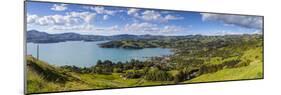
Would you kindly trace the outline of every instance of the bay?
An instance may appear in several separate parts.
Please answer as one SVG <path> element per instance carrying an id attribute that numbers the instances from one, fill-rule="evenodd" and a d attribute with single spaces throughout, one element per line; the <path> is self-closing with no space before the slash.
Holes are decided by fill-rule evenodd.
<path id="1" fill-rule="evenodd" d="M 37 45 L 39 45 L 39 59 L 54 65 L 60 66 L 67 65 L 73 65 L 83 67 L 87 67 L 95 65 L 98 60 L 109 60 L 115 62 L 121 61 L 122 62 L 128 61 L 132 59 L 145 60 L 150 57 L 169 55 L 173 54 L 173 53 L 170 49 L 162 48 L 153 48 L 135 49 L 113 48 L 102 48 L 98 46 L 99 43 L 103 43 L 107 41 L 86 42 L 82 41 L 66 41 L 68 42 L 50 43 L 39 44 L 35 43 L 27 43 L 27 55 L 31 55 L 35 57 L 37 56 Z"/>

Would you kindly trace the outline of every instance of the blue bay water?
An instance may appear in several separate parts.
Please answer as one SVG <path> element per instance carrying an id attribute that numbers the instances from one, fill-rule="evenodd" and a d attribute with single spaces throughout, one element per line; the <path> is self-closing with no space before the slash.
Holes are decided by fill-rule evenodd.
<path id="1" fill-rule="evenodd" d="M 170 49 L 158 48 L 133 49 L 111 48 L 101 48 L 96 44 L 106 42 L 104 41 L 91 42 L 75 41 L 67 41 L 67 42 L 40 44 L 39 45 L 39 59 L 54 65 L 60 66 L 65 65 L 74 65 L 82 67 L 87 67 L 92 66 L 96 64 L 97 60 L 110 60 L 114 62 L 122 61 L 123 62 L 128 61 L 132 59 L 144 60 L 148 57 L 153 57 L 158 56 L 169 55 L 173 53 Z M 35 57 L 36 57 L 36 54 L 37 44 L 33 43 L 27 43 L 27 55 L 31 55 Z"/>

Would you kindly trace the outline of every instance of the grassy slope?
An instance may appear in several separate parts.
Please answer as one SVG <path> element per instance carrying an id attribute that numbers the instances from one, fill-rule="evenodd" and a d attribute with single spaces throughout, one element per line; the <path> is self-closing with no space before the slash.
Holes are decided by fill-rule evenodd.
<path id="1" fill-rule="evenodd" d="M 154 85 L 169 84 L 173 82 L 167 82 L 163 81 L 157 82 L 153 82 L 147 81 L 143 79 L 123 79 L 120 75 L 119 73 L 114 73 L 111 75 L 91 74 L 81 74 L 73 72 L 64 72 L 64 70 L 57 68 L 42 61 L 38 61 L 33 58 L 33 57 L 29 56 L 28 58 L 27 56 L 28 65 L 29 63 L 27 70 L 27 87 L 28 93 L 48 92 L 61 91 L 76 90 L 97 89 L 111 88 L 124 87 L 141 86 Z M 61 83 L 46 79 L 46 75 L 41 74 L 43 73 L 38 73 L 37 69 L 33 69 L 35 68 L 29 65 L 31 64 L 35 64 L 44 69 L 45 70 L 50 70 L 54 71 L 55 74 L 66 76 L 68 80 L 65 82 Z M 44 72 L 46 71 L 42 71 L 40 72 Z"/>
<path id="2" fill-rule="evenodd" d="M 59 91 L 75 90 L 90 89 L 101 89 L 108 88 L 125 87 L 140 86 L 157 85 L 166 84 L 170 84 L 173 82 L 158 81 L 160 82 L 151 81 L 147 81 L 143 79 L 125 79 L 121 78 L 119 73 L 113 73 L 112 75 L 90 74 L 80 74 L 73 72 L 64 72 L 64 71 L 60 69 L 50 65 L 42 61 L 38 61 L 31 57 L 27 57 L 27 61 L 32 61 L 32 64 L 37 64 L 37 65 L 45 70 L 50 70 L 54 71 L 53 73 L 61 75 L 65 77 L 66 76 L 68 80 L 64 83 L 60 83 L 48 80 L 46 78 L 44 75 L 37 73 L 36 69 L 35 69 L 30 66 L 28 66 L 27 73 L 27 81 L 28 93 L 48 92 Z M 183 82 L 185 83 L 215 81 L 230 80 L 245 79 L 262 78 L 262 53 L 262 49 L 260 48 L 255 48 L 257 49 L 253 49 L 246 51 L 242 58 L 242 59 L 247 60 L 245 59 L 251 60 L 250 66 L 228 69 L 224 69 L 215 73 L 205 74 L 191 80 Z"/>
<path id="3" fill-rule="evenodd" d="M 170 84 L 174 82 L 170 82 L 162 81 L 157 82 L 153 81 L 147 81 L 141 78 L 139 79 L 123 79 L 118 72 L 111 75 L 91 74 L 81 74 L 73 72 L 67 72 L 55 66 L 50 65 L 47 63 L 42 61 L 38 61 L 33 58 L 29 56 L 26 60 L 34 64 L 38 64 L 36 65 L 44 70 L 39 72 L 44 72 L 46 74 L 38 73 L 38 67 L 36 70 L 33 66 L 28 66 L 27 71 L 27 81 L 28 93 L 48 92 L 61 91 L 75 90 L 94 89 L 114 88 L 121 87 L 144 86 L 153 85 Z M 264 77 L 262 75 L 262 48 L 259 47 L 246 51 L 242 57 L 242 60 L 250 60 L 251 62 L 249 66 L 229 69 L 224 69 L 215 73 L 205 74 L 188 81 L 184 81 L 184 83 L 199 82 L 217 81 L 228 80 L 247 79 L 260 78 Z M 48 79 L 48 75 L 50 74 L 58 78 L 67 79 L 65 82 L 59 82 L 55 81 L 52 78 Z M 214 58 L 211 62 L 211 64 L 219 64 L 222 60 L 218 58 Z M 171 74 L 175 73 L 175 71 L 170 71 Z"/>
<path id="4" fill-rule="evenodd" d="M 78 78 L 80 77 L 72 76 L 71 74 L 67 73 L 60 69 L 46 63 L 42 61 L 34 60 L 36 59 L 28 55 L 27 60 L 27 92 L 30 93 L 46 92 L 55 91 L 56 91 L 75 90 L 83 88 L 90 88 L 84 83 Z M 55 81 L 59 79 L 60 78 L 64 78 L 67 80 L 61 81 Z M 49 79 L 52 78 L 54 79 Z"/>
<path id="5" fill-rule="evenodd" d="M 200 82 L 216 81 L 231 80 L 248 79 L 260 78 L 264 77 L 262 75 L 263 70 L 262 67 L 263 64 L 262 59 L 262 48 L 257 48 L 253 49 L 246 51 L 242 58 L 245 60 L 247 59 L 252 61 L 251 62 L 249 66 L 236 68 L 228 69 L 224 69 L 220 71 L 214 73 L 206 74 L 200 76 L 188 81 L 183 82 L 185 83 Z"/>

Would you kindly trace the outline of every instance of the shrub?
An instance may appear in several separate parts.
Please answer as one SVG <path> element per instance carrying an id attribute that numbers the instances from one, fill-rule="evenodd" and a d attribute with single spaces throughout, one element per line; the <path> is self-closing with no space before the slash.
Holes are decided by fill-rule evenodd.
<path id="1" fill-rule="evenodd" d="M 172 80 L 176 83 L 183 81 L 184 81 L 184 76 L 185 76 L 182 70 L 178 71 L 174 76 L 174 80 Z"/>
<path id="2" fill-rule="evenodd" d="M 153 70 L 151 70 L 146 74 L 145 78 L 146 80 L 157 81 L 168 81 L 173 80 L 173 79 L 172 75 L 165 71 L 157 69 Z"/>
<path id="3" fill-rule="evenodd" d="M 115 73 L 123 73 L 123 70 L 120 68 L 114 68 L 113 71 Z"/>
<path id="4" fill-rule="evenodd" d="M 176 83 L 181 82 L 186 80 L 190 80 L 192 78 L 196 77 L 198 74 L 199 69 L 184 68 L 184 69 L 178 71 L 174 76 L 174 82 Z"/>
<path id="5" fill-rule="evenodd" d="M 233 59 L 231 60 L 230 60 L 223 62 L 224 66 L 226 66 L 228 68 L 234 68 L 236 64 L 237 65 L 241 60 L 239 59 Z"/>
<path id="6" fill-rule="evenodd" d="M 128 78 L 133 78 L 131 79 L 135 78 L 139 78 L 143 76 L 143 73 L 139 71 L 133 70 L 129 71 L 127 71 L 123 76 L 123 77 Z"/>

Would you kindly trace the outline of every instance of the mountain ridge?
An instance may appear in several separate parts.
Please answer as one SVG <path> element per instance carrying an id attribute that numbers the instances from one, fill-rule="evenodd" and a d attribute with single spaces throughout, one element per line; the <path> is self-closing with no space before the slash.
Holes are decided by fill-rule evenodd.
<path id="1" fill-rule="evenodd" d="M 148 35 L 150 34 L 141 35 L 123 34 L 109 36 L 95 35 L 85 35 L 71 32 L 67 33 L 54 34 L 50 34 L 48 33 L 35 30 L 31 30 L 27 31 L 27 42 L 40 43 L 53 43 L 69 41 L 96 41 L 113 40 L 125 40 L 132 39 L 130 40 L 143 39 L 151 39 L 160 38 L 164 36 L 156 35 Z"/>
<path id="2" fill-rule="evenodd" d="M 191 35 L 173 36 L 155 35 L 146 34 L 142 35 L 124 34 L 113 35 L 109 36 L 97 35 L 87 35 L 70 32 L 66 33 L 55 34 L 51 34 L 44 32 L 43 32 L 36 30 L 28 30 L 26 34 L 26 40 L 27 42 L 38 43 L 53 43 L 69 41 L 97 41 L 114 40 L 132 40 L 149 39 L 160 39 L 167 38 L 171 39 L 176 38 L 196 38 L 205 36 L 206 35 L 201 35 L 199 34 L 195 35 Z M 242 34 L 245 35 L 252 35 L 250 34 Z"/>

